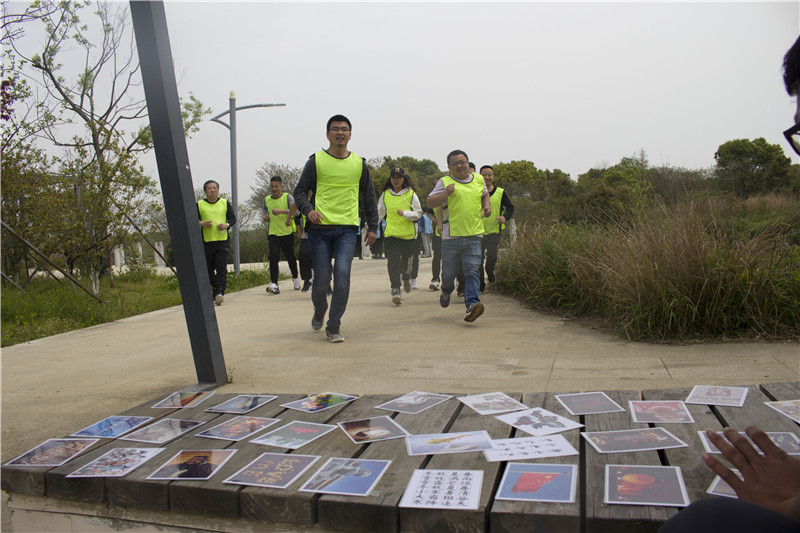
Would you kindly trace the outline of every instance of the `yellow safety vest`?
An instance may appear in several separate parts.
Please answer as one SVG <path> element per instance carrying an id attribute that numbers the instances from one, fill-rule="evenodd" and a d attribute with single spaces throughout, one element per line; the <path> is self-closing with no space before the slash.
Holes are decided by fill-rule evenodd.
<path id="1" fill-rule="evenodd" d="M 227 207 L 227 201 L 221 197 L 215 202 L 211 203 L 204 199 L 198 201 L 198 208 L 201 220 L 212 220 L 212 228 L 202 227 L 204 242 L 220 241 L 224 241 L 228 240 L 228 230 L 220 231 L 217 226 L 222 223 L 226 223 Z"/>
<path id="2" fill-rule="evenodd" d="M 394 195 L 388 190 L 384 191 L 383 195 L 383 199 L 386 210 L 386 221 L 385 236 L 398 238 L 406 240 L 414 239 L 416 234 L 414 222 L 398 214 L 397 210 L 410 210 L 412 206 L 414 191 L 410 188 L 407 192 L 401 195 Z"/>
<path id="3" fill-rule="evenodd" d="M 315 154 L 315 161 L 317 178 L 314 209 L 323 215 L 322 225 L 347 225 L 358 226 L 358 216 L 359 186 L 362 173 L 363 163 L 362 158 L 351 152 L 346 158 L 342 159 L 335 158 L 322 149 Z"/>
<path id="4" fill-rule="evenodd" d="M 274 215 L 272 212 L 273 209 L 289 210 L 288 199 L 288 193 L 283 193 L 280 197 L 276 199 L 269 195 L 265 198 L 265 205 L 269 215 L 269 224 L 268 235 L 284 236 L 292 234 L 296 228 L 293 220 L 291 226 L 287 226 L 286 222 L 288 215 Z"/>
<path id="5" fill-rule="evenodd" d="M 451 183 L 455 184 L 455 192 L 447 197 L 448 211 L 449 235 L 453 237 L 472 236 L 482 235 L 484 231 L 481 200 L 484 187 L 484 181 L 482 176 L 472 173 L 473 179 L 468 183 L 461 183 L 449 176 L 441 178 L 445 188 Z"/>
<path id="6" fill-rule="evenodd" d="M 490 196 L 491 216 L 483 219 L 484 227 L 484 235 L 500 233 L 501 229 L 505 229 L 505 224 L 501 225 L 496 219 L 500 214 L 502 197 L 504 189 L 496 186 L 494 193 Z"/>

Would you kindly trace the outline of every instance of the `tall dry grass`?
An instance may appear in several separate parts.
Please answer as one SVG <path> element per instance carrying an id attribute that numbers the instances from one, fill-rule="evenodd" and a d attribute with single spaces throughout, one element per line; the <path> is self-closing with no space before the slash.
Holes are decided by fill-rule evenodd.
<path id="1" fill-rule="evenodd" d="M 724 202 L 706 200 L 700 203 L 688 203 L 633 217 L 622 224 L 588 227 L 557 225 L 526 228 L 520 232 L 517 246 L 505 254 L 499 269 L 503 287 L 537 307 L 555 308 L 605 319 L 615 331 L 629 339 L 670 340 L 741 337 L 779 339 L 800 337 L 800 248 L 791 242 L 793 229 L 779 220 L 756 232 L 731 234 L 726 228 L 730 227 L 732 212 Z"/>

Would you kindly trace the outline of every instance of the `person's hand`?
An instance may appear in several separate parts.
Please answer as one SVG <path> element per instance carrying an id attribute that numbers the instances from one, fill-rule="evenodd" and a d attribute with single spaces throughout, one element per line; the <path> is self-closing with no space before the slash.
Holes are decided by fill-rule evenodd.
<path id="1" fill-rule="evenodd" d="M 323 215 L 317 211 L 315 210 L 311 210 L 307 215 L 308 220 L 312 223 L 315 224 L 320 224 L 323 220 Z"/>
<path id="2" fill-rule="evenodd" d="M 212 228 L 213 226 L 211 219 L 206 221 L 200 221 L 199 224 L 202 227 L 208 228 Z"/>
<path id="3" fill-rule="evenodd" d="M 397 213 L 399 216 L 403 216 L 404 212 L 402 209 L 398 209 L 397 212 Z"/>
<path id="4" fill-rule="evenodd" d="M 219 231 L 223 231 L 227 230 L 229 226 L 225 223 L 222 223 L 218 224 L 217 228 Z"/>
<path id="5" fill-rule="evenodd" d="M 506 220 L 504 216 L 500 215 L 502 216 L 499 216 L 495 219 L 501 224 L 505 224 Z"/>
<path id="6" fill-rule="evenodd" d="M 370 232 L 368 231 L 366 235 L 365 241 L 365 245 L 368 246 L 373 244 L 376 240 L 376 233 L 374 232 Z"/>
<path id="7" fill-rule="evenodd" d="M 482 208 L 482 216 L 485 217 L 485 218 L 490 216 L 491 214 L 491 207 L 486 207 Z"/>
<path id="8" fill-rule="evenodd" d="M 445 191 L 447 195 L 448 196 L 449 196 L 455 192 L 455 185 L 453 182 L 445 187 Z"/>
<path id="9" fill-rule="evenodd" d="M 288 217 L 287 218 L 285 222 L 286 227 L 287 226 L 291 226 L 292 222 L 292 218 Z"/>
<path id="10" fill-rule="evenodd" d="M 279 209 L 275 208 L 272 210 L 272 214 L 277 216 L 277 215 L 282 215 L 284 210 L 281 210 Z"/>
<path id="11" fill-rule="evenodd" d="M 761 505 L 800 520 L 800 464 L 800 460 L 792 457 L 775 445 L 765 433 L 755 426 L 747 427 L 745 432 L 765 454 L 759 454 L 747 440 L 735 430 L 726 427 L 723 431 L 725 438 L 713 431 L 707 430 L 706 435 L 722 454 L 742 474 L 743 480 L 710 454 L 705 452 L 701 455 L 708 467 L 723 479 L 736 493 L 739 499 Z"/>
<path id="12" fill-rule="evenodd" d="M 262 217 L 264 221 L 269 222 L 269 220 L 270 218 L 268 213 L 263 213 L 262 211 Z"/>

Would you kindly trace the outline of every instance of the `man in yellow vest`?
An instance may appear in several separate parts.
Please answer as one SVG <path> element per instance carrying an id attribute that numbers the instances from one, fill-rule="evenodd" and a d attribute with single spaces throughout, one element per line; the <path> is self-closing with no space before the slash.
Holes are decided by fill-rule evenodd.
<path id="1" fill-rule="evenodd" d="M 206 197 L 198 202 L 199 225 L 202 229 L 205 255 L 212 291 L 213 300 L 216 305 L 222 305 L 226 287 L 227 275 L 227 261 L 230 251 L 230 243 L 228 231 L 236 222 L 234 211 L 230 202 L 221 198 L 219 194 L 219 184 L 215 181 L 209 180 L 204 183 L 203 187 Z"/>
<path id="2" fill-rule="evenodd" d="M 265 204 L 262 210 L 262 217 L 268 224 L 269 265 L 271 282 L 266 288 L 266 292 L 273 294 L 280 294 L 278 284 L 280 255 L 282 251 L 291 272 L 293 285 L 295 290 L 301 290 L 294 248 L 294 235 L 295 231 L 293 217 L 296 211 L 296 206 L 292 195 L 283 192 L 283 185 L 281 176 L 272 176 L 270 180 L 270 194 L 265 199 Z"/>
<path id="3" fill-rule="evenodd" d="M 459 267 L 463 268 L 465 281 L 464 286 L 464 299 L 467 311 L 464 320 L 473 323 L 484 311 L 484 305 L 480 302 L 479 293 L 481 258 L 481 241 L 484 230 L 482 217 L 489 217 L 491 213 L 490 197 L 481 175 L 470 172 L 466 153 L 460 150 L 454 150 L 446 157 L 450 175 L 438 180 L 427 199 L 427 206 L 432 208 L 443 207 L 442 252 L 442 280 L 440 302 L 441 307 L 448 307 Z"/>
<path id="4" fill-rule="evenodd" d="M 335 115 L 328 120 L 326 131 L 329 147 L 312 155 L 306 163 L 294 193 L 295 201 L 299 210 L 308 220 L 308 243 L 311 254 L 314 274 L 311 293 L 314 310 L 311 325 L 314 330 L 321 330 L 328 307 L 326 291 L 333 275 L 333 288 L 326 330 L 326 337 L 333 343 L 343 342 L 344 338 L 340 330 L 341 318 L 345 311 L 349 295 L 351 266 L 355 248 L 359 223 L 359 201 L 366 219 L 366 238 L 364 244 L 369 245 L 375 241 L 378 218 L 376 198 L 373 183 L 365 160 L 348 150 L 347 146 L 351 138 L 351 123 L 344 115 Z M 335 260 L 332 269 L 331 256 Z"/>
<path id="5" fill-rule="evenodd" d="M 490 202 L 492 210 L 492 216 L 484 219 L 484 235 L 482 241 L 482 264 L 480 284 L 480 291 L 484 292 L 486 285 L 486 279 L 483 275 L 483 266 L 485 260 L 485 271 L 488 282 L 493 285 L 496 281 L 495 270 L 502 231 L 505 227 L 505 223 L 513 217 L 514 208 L 505 189 L 493 185 L 494 176 L 493 169 L 490 165 L 483 165 L 480 170 L 490 196 Z"/>

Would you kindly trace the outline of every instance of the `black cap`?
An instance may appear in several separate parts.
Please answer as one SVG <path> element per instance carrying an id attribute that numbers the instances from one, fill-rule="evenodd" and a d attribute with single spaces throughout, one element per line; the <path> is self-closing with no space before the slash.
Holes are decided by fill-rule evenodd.
<path id="1" fill-rule="evenodd" d="M 391 170 L 390 174 L 390 178 L 391 177 L 395 175 L 399 175 L 405 177 L 406 175 L 404 169 L 401 167 L 395 167 Z"/>

